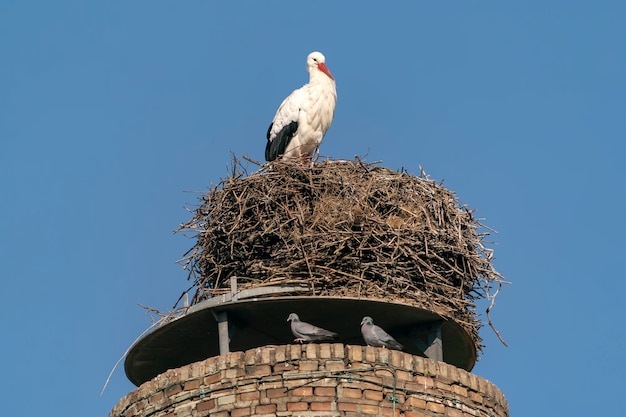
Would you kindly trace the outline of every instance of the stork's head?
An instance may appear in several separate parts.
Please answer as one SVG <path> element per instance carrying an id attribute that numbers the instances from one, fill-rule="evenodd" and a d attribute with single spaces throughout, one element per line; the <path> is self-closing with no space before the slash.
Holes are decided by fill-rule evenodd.
<path id="1" fill-rule="evenodd" d="M 323 54 L 319 52 L 313 52 L 308 55 L 307 60 L 307 69 L 312 78 L 313 77 L 320 72 L 324 74 L 330 78 L 330 79 L 334 80 L 334 78 L 328 69 L 325 64 L 325 58 Z"/>

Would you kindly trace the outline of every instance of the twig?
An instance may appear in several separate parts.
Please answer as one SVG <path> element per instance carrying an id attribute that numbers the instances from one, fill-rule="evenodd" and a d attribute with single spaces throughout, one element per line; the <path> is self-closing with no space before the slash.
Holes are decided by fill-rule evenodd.
<path id="1" fill-rule="evenodd" d="M 488 319 L 488 323 L 500 341 L 504 346 L 508 347 L 508 345 L 502 337 L 500 333 L 495 327 L 492 322 L 490 315 L 490 311 L 494 306 L 496 297 L 500 290 L 502 285 L 502 282 L 498 282 L 498 287 L 494 294 L 489 296 L 491 300 L 490 306 L 486 309 L 486 314 Z"/>

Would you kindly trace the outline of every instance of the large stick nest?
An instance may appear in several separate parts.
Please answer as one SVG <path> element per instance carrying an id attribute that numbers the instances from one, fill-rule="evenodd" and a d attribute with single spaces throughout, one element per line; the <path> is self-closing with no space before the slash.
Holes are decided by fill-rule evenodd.
<path id="1" fill-rule="evenodd" d="M 192 305 L 230 288 L 230 276 L 245 277 L 243 285 L 256 286 L 286 284 L 306 284 L 317 295 L 368 297 L 404 302 L 433 311 L 462 325 L 474 340 L 477 350 L 481 350 L 480 324 L 476 317 L 474 300 L 495 297 L 489 292 L 503 281 L 491 264 L 492 252 L 482 244 L 487 233 L 468 208 L 460 204 L 454 193 L 422 175 L 417 176 L 362 162 L 358 158 L 354 161 L 329 161 L 308 165 L 291 162 L 274 162 L 249 175 L 238 159 L 234 160 L 232 173 L 204 195 L 189 221 L 181 225 L 177 231 L 192 232 L 197 241 L 181 261 L 193 282 Z"/>

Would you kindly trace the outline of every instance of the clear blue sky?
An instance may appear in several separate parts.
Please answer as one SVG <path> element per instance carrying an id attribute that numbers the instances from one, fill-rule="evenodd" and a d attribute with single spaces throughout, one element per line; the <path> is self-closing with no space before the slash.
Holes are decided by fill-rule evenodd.
<path id="1" fill-rule="evenodd" d="M 390 2 L 172 1 L 4 1 L 0 3 L 0 268 L 2 303 L 0 326 L 2 415 L 105 416 L 119 399 L 134 388 L 119 368 L 103 396 L 98 395 L 111 368 L 129 345 L 151 322 L 137 303 L 167 310 L 187 286 L 186 274 L 176 262 L 193 242 L 171 232 L 190 215 L 182 207 L 196 203 L 196 194 L 225 175 L 231 152 L 262 161 L 267 127 L 282 98 L 307 81 L 305 58 L 310 51 L 322 50 L 337 81 L 338 103 L 334 121 L 320 153 L 340 159 L 367 154 L 366 160 L 419 173 L 419 165 L 451 189 L 496 231 L 495 266 L 512 284 L 501 293 L 492 318 L 511 347 L 502 346 L 487 326 L 481 332 L 487 346 L 474 372 L 496 383 L 509 399 L 512 415 L 621 415 L 626 351 L 623 305 L 626 291 L 624 260 L 626 177 L 623 170 L 626 99 L 626 7 L 623 2 L 557 1 L 496 2 L 438 1 Z"/>

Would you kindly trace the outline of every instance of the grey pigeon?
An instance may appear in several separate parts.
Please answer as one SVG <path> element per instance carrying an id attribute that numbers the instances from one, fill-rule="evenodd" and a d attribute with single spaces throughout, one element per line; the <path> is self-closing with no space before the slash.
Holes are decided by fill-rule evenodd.
<path id="1" fill-rule="evenodd" d="M 381 328 L 373 323 L 373 318 L 366 316 L 361 320 L 361 331 L 363 338 L 368 346 L 381 347 L 398 350 L 403 350 L 403 346 Z"/>
<path id="2" fill-rule="evenodd" d="M 329 340 L 335 339 L 338 337 L 337 333 L 332 332 L 313 325 L 305 322 L 300 321 L 299 316 L 292 312 L 289 316 L 287 321 L 291 321 L 291 331 L 296 338 L 293 342 L 301 342 L 299 343 L 307 342 Z"/>

